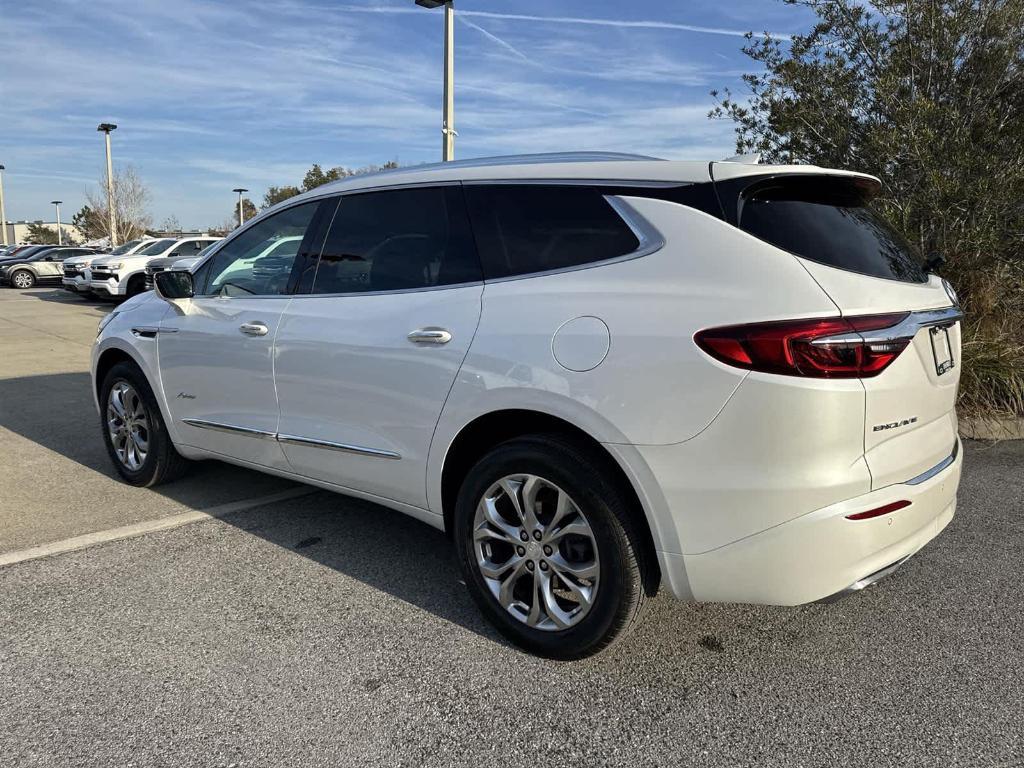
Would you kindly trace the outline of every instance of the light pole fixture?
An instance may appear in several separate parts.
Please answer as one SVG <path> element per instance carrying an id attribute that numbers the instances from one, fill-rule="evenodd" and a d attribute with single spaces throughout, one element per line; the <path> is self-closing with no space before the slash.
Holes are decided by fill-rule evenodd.
<path id="1" fill-rule="evenodd" d="M 62 233 L 60 215 L 60 206 L 63 201 L 55 200 L 50 202 L 55 206 L 56 212 L 56 223 L 57 229 L 58 245 L 62 245 Z"/>
<path id="2" fill-rule="evenodd" d="M 114 188 L 112 168 L 111 152 L 110 133 L 117 128 L 117 124 L 107 123 L 101 123 L 96 130 L 105 134 L 106 159 L 107 176 L 106 174 L 108 210 L 108 215 L 110 235 L 110 248 L 112 249 L 117 245 L 116 228 L 116 222 L 114 200 Z"/>
<path id="3" fill-rule="evenodd" d="M 232 190 L 238 194 L 238 210 L 239 228 L 244 222 L 244 215 L 242 194 L 250 190 L 243 188 L 236 188 Z"/>
<path id="4" fill-rule="evenodd" d="M 3 187 L 3 171 L 5 170 L 5 166 L 0 163 L 0 234 L 1 242 L 4 246 L 8 244 L 7 235 L 7 225 L 4 202 Z"/>
<path id="5" fill-rule="evenodd" d="M 415 0 L 416 4 L 427 9 L 434 9 L 444 6 L 444 61 L 442 121 L 442 160 L 447 162 L 454 159 L 454 142 L 457 135 L 454 118 L 454 5 L 453 0 Z"/>

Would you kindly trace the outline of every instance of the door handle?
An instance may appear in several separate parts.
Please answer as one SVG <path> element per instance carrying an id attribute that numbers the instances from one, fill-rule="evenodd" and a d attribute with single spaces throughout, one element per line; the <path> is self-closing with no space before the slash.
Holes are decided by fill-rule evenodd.
<path id="1" fill-rule="evenodd" d="M 256 321 L 241 324 L 239 330 L 244 334 L 252 336 L 266 336 L 269 332 L 269 327 L 263 322 Z"/>
<path id="2" fill-rule="evenodd" d="M 428 327 L 415 330 L 409 333 L 407 337 L 409 341 L 420 344 L 427 344 L 442 345 L 451 341 L 452 335 L 448 330 L 436 327 Z"/>

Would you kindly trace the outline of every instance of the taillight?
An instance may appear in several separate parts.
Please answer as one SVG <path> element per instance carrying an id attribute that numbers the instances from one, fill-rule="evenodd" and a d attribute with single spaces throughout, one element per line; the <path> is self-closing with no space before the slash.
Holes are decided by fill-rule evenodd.
<path id="1" fill-rule="evenodd" d="M 902 333 L 897 327 L 910 313 L 891 314 L 812 319 L 747 324 L 706 329 L 695 334 L 694 340 L 702 350 L 721 362 L 744 369 L 776 374 L 817 378 L 864 378 L 878 375 L 908 346 L 917 327 Z M 892 328 L 893 334 L 877 333 Z"/>

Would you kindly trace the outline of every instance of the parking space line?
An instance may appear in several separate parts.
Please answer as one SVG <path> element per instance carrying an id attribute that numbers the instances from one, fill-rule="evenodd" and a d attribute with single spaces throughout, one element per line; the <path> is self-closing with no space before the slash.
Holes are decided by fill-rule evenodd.
<path id="1" fill-rule="evenodd" d="M 0 555 L 0 567 L 88 548 L 101 544 L 169 530 L 200 521 L 215 519 L 236 512 L 263 506 L 316 493 L 319 489 L 308 486 L 301 486 L 260 497 L 225 503 L 203 510 L 193 510 L 153 520 L 113 528 L 6 553 Z"/>

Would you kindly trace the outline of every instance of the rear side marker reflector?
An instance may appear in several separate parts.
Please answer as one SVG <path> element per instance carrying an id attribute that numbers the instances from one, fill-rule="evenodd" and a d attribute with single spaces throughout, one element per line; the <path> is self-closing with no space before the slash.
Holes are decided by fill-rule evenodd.
<path id="1" fill-rule="evenodd" d="M 721 327 L 702 330 L 695 334 L 694 341 L 703 351 L 723 363 L 748 370 L 785 375 L 815 378 L 864 378 L 876 376 L 890 364 L 910 343 L 917 328 L 909 332 L 897 329 L 910 313 L 885 314 L 757 323 Z M 892 329 L 892 335 L 885 334 L 885 329 Z"/>
<path id="2" fill-rule="evenodd" d="M 900 500 L 871 510 L 846 516 L 846 519 L 853 520 L 862 520 L 869 519 L 885 515 L 903 508 L 910 506 L 911 502 L 907 500 Z"/>

